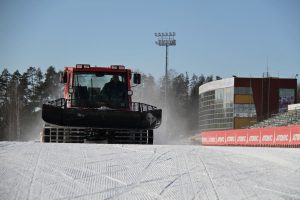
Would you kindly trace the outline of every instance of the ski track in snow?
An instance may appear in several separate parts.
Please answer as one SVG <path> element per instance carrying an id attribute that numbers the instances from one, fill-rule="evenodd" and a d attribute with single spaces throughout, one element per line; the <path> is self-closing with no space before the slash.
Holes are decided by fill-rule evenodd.
<path id="1" fill-rule="evenodd" d="M 184 200 L 213 199 L 300 199 L 300 149 L 235 147 L 212 147 L 185 145 L 119 145 L 97 144 L 45 144 L 30 142 L 0 142 L 0 199 L 117 199 L 180 199 Z"/>

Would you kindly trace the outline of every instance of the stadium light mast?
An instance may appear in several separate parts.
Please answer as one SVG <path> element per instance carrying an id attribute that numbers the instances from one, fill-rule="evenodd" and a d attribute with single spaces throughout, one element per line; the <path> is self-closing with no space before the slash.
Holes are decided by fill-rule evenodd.
<path id="1" fill-rule="evenodd" d="M 155 33 L 155 38 L 156 36 L 157 40 L 155 43 L 159 46 L 165 46 L 166 48 L 166 53 L 165 70 L 165 104 L 165 106 L 167 102 L 167 98 L 168 82 L 168 47 L 171 46 L 175 46 L 176 44 L 176 40 L 174 38 L 176 34 L 174 33 L 176 32 L 158 32 L 160 33 Z"/>

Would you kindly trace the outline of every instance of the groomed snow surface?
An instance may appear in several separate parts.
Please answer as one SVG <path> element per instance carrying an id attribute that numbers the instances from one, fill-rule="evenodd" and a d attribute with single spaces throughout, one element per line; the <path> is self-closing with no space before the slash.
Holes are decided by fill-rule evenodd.
<path id="1" fill-rule="evenodd" d="M 300 149 L 240 147 L 212 147 L 185 145 L 167 145 L 163 146 L 137 145 L 80 144 L 43 144 L 31 142 L 24 143 L 10 142 L 0 142 L 0 199 L 131 199 L 259 199 L 300 199 Z"/>

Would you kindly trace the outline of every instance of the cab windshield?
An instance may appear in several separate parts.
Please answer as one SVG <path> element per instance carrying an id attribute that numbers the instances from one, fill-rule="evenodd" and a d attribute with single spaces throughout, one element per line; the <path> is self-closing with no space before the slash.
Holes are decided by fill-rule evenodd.
<path id="1" fill-rule="evenodd" d="M 112 108 L 121 107 L 119 108 L 124 108 L 128 106 L 128 98 L 126 77 L 126 73 L 116 73 L 96 72 L 92 73 L 82 72 L 74 72 L 74 79 L 72 99 L 72 106 L 87 107 L 99 107 L 104 106 Z"/>

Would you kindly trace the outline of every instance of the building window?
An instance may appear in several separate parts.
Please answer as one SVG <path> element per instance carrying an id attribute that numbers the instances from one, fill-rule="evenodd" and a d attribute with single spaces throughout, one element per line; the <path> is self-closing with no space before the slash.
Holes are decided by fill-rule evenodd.
<path id="1" fill-rule="evenodd" d="M 286 112 L 288 108 L 289 103 L 290 104 L 294 104 L 295 102 L 295 90 L 293 89 L 280 88 L 279 91 L 279 112 Z"/>
<path id="2" fill-rule="evenodd" d="M 252 88 L 250 87 L 236 87 L 234 88 L 234 92 L 235 94 L 248 95 L 252 95 L 253 93 L 252 92 Z"/>
<path id="3" fill-rule="evenodd" d="M 234 117 L 256 117 L 256 112 L 255 105 L 253 104 L 235 104 L 234 107 Z"/>
<path id="4" fill-rule="evenodd" d="M 233 128 L 233 102 L 234 98 L 233 93 L 233 87 L 229 87 L 227 88 L 222 88 L 211 91 L 208 91 L 199 95 L 199 128 L 202 130 L 228 129 Z"/>

